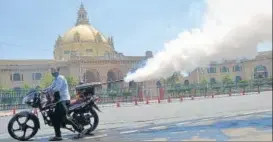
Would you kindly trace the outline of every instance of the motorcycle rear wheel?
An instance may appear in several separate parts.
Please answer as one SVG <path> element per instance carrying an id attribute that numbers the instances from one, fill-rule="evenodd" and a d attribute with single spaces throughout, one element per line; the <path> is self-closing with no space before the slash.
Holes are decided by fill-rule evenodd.
<path id="1" fill-rule="evenodd" d="M 8 132 L 11 137 L 17 140 L 22 141 L 26 141 L 30 139 L 35 136 L 38 131 L 39 127 L 38 124 L 35 123 L 35 118 L 32 118 L 36 116 L 28 115 L 24 115 L 19 113 L 15 115 L 14 115 L 10 121 L 9 120 L 8 127 Z M 15 131 L 19 131 L 23 132 L 23 136 L 19 136 L 14 133 Z M 13 128 L 13 125 L 18 122 L 19 128 L 15 130 Z M 32 129 L 32 131 L 30 135 L 26 136 L 27 129 L 30 129 L 28 128 Z M 24 117 L 26 118 L 25 122 L 21 123 L 19 120 L 19 118 L 23 118 Z M 30 126 L 26 123 L 29 121 L 33 121 L 34 126 Z"/>

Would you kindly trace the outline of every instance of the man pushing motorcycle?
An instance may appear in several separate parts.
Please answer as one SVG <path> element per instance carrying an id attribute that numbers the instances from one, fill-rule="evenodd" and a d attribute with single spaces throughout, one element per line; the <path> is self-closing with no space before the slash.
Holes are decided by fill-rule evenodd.
<path id="1" fill-rule="evenodd" d="M 70 104 L 70 99 L 69 86 L 65 77 L 64 76 L 59 74 L 60 69 L 58 68 L 52 67 L 51 69 L 51 73 L 54 78 L 52 85 L 48 87 L 45 91 L 50 91 L 54 98 L 54 103 L 56 103 L 55 110 L 52 115 L 52 123 L 54 127 L 55 135 L 55 137 L 50 138 L 49 141 L 61 141 L 62 139 L 61 130 L 61 126 L 65 121 L 72 125 L 73 125 L 77 128 L 80 133 L 77 138 L 82 137 L 84 134 L 85 136 L 86 131 L 83 127 L 77 124 L 71 119 L 69 117 L 67 114 L 68 112 L 68 108 Z"/>

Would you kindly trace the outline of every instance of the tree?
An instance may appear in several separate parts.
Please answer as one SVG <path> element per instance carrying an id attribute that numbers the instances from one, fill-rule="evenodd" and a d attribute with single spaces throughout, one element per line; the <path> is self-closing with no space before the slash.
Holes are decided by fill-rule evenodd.
<path id="1" fill-rule="evenodd" d="M 232 91 L 231 91 L 234 86 L 235 88 L 235 85 L 230 76 L 228 75 L 227 75 L 223 77 L 222 81 L 224 88 L 228 88 L 229 89 L 229 93 L 230 95 Z"/>
<path id="2" fill-rule="evenodd" d="M 243 89 L 243 96 L 245 93 L 245 88 L 249 85 L 248 81 L 244 80 L 240 80 L 242 81 L 239 81 L 238 86 Z"/>
<path id="3" fill-rule="evenodd" d="M 23 88 L 25 90 L 31 89 L 30 88 L 30 86 L 28 84 L 24 83 Z"/>
<path id="4" fill-rule="evenodd" d="M 181 84 L 178 88 L 175 89 L 177 90 L 179 97 L 181 92 L 183 96 L 189 89 L 187 88 L 189 87 Z"/>
<path id="5" fill-rule="evenodd" d="M 208 82 L 204 77 L 201 81 L 200 85 L 198 87 L 199 90 L 205 93 L 205 96 L 207 96 L 208 86 Z"/>
<path id="6" fill-rule="evenodd" d="M 172 86 L 168 88 L 167 91 L 167 92 L 171 94 L 172 97 L 176 91 L 174 87 Z"/>
<path id="7" fill-rule="evenodd" d="M 223 84 L 227 84 L 231 82 L 232 82 L 232 80 L 230 76 L 228 75 L 227 75 L 223 77 L 222 82 Z"/>
<path id="8" fill-rule="evenodd" d="M 49 73 L 45 73 L 41 81 L 41 85 L 40 86 L 41 88 L 45 88 L 51 85 L 53 81 L 53 78 L 51 74 Z"/>
<path id="9" fill-rule="evenodd" d="M 118 94 L 116 90 L 110 89 L 112 90 L 108 90 L 108 92 L 107 92 L 109 97 L 111 97 L 113 101 L 117 96 Z"/>
<path id="10" fill-rule="evenodd" d="M 172 76 L 171 76 L 166 79 L 164 79 L 167 84 L 173 85 L 179 82 L 179 78 L 180 74 L 178 72 L 174 72 Z"/>
<path id="11" fill-rule="evenodd" d="M 221 88 L 221 84 L 219 83 L 214 83 L 216 84 L 212 84 L 212 88 L 214 91 L 215 89 L 218 95 L 219 93 Z"/>
<path id="12" fill-rule="evenodd" d="M 132 96 L 132 91 L 130 89 L 126 89 L 128 90 L 124 90 L 122 93 L 122 96 L 125 97 L 126 102 L 127 101 L 129 96 Z"/>
<path id="13" fill-rule="evenodd" d="M 75 87 L 78 83 L 78 79 L 76 79 L 76 78 L 72 76 L 67 76 L 69 77 L 66 77 L 67 82 L 70 88 Z"/>
<path id="14" fill-rule="evenodd" d="M 266 83 L 270 86 L 272 87 L 272 77 L 270 77 L 268 78 Z"/>
<path id="15" fill-rule="evenodd" d="M 262 78 L 257 78 L 253 80 L 253 86 L 257 87 L 258 91 L 257 89 L 258 93 L 260 93 L 260 87 L 265 84 L 265 80 Z"/>
<path id="16" fill-rule="evenodd" d="M 6 89 L 4 85 L 0 84 L 0 90 L 2 90 Z"/>

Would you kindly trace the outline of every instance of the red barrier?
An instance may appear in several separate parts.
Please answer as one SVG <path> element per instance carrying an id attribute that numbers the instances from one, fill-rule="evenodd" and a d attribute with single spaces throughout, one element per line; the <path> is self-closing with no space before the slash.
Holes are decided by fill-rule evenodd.
<path id="1" fill-rule="evenodd" d="M 141 102 L 142 100 L 143 102 L 143 93 L 142 89 L 139 89 L 138 92 L 138 96 Z"/>
<path id="2" fill-rule="evenodd" d="M 100 103 L 101 102 L 101 98 L 98 97 L 97 99 L 97 103 Z"/>
<path id="3" fill-rule="evenodd" d="M 164 89 L 163 88 L 159 88 L 160 98 L 160 100 L 164 100 Z"/>
<path id="4" fill-rule="evenodd" d="M 121 102 L 117 101 L 117 107 L 120 107 L 120 103 Z"/>

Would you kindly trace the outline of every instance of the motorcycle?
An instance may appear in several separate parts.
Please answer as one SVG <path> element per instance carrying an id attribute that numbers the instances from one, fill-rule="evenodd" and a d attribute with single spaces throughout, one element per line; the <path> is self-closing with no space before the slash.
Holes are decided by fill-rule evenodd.
<path id="1" fill-rule="evenodd" d="M 96 104 L 96 102 L 98 99 L 95 94 L 95 87 L 103 85 L 100 83 L 89 83 L 87 84 L 82 84 L 75 87 L 76 92 L 79 97 L 75 103 L 71 103 L 69 107 L 67 119 L 71 119 L 74 125 L 66 121 L 60 126 L 63 128 L 71 131 L 75 133 L 77 132 L 80 133 L 76 127 L 80 125 L 86 129 L 88 129 L 86 134 L 90 133 L 96 129 L 99 123 L 99 119 L 98 115 L 96 111 L 101 111 Z M 11 119 L 8 124 L 8 132 L 11 137 L 17 140 L 26 141 L 30 139 L 35 136 L 38 131 L 41 127 L 39 118 L 34 112 L 30 111 L 23 111 L 14 115 Z M 45 124 L 49 126 L 53 126 L 52 123 L 51 116 L 54 110 L 56 103 L 49 103 L 50 98 L 50 94 L 45 91 L 41 91 L 33 90 L 26 94 L 26 95 L 23 99 L 23 103 L 35 109 L 39 109 Z M 22 137 L 16 134 L 17 131 L 23 132 Z M 14 124 L 17 123 L 19 128 L 14 129 Z M 33 130 L 26 136 L 27 130 Z M 25 118 L 23 122 L 19 122 L 21 118 Z M 32 120 L 33 126 L 29 126 L 31 125 L 27 122 L 31 122 Z M 91 119 L 93 118 L 95 119 L 92 122 Z M 85 128 L 85 126 L 89 126 L 89 128 Z"/>

